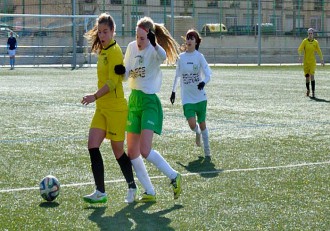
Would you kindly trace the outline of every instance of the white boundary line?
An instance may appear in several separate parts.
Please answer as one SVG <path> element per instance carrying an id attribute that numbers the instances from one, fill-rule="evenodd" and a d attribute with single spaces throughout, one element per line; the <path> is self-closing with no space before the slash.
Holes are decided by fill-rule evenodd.
<path id="1" fill-rule="evenodd" d="M 307 167 L 319 165 L 323 165 L 330 164 L 330 159 L 329 161 L 319 162 L 309 163 L 293 164 L 281 166 L 259 167 L 254 168 L 238 169 L 220 170 L 210 171 L 206 171 L 191 173 L 187 173 L 181 175 L 185 176 L 190 176 L 204 174 L 224 173 L 239 172 L 257 171 L 264 170 L 270 170 L 283 169 L 290 168 Z M 1 188 L 0 193 L 8 193 L 22 191 L 36 190 L 40 188 L 38 187 L 29 187 L 27 188 L 6 189 L 2 189 Z M 89 182 L 85 183 L 81 183 L 65 184 L 61 185 L 61 187 L 74 187 L 86 185 L 92 185 L 95 183 L 93 182 Z M 105 183 L 113 183 L 124 182 L 125 180 L 123 179 L 121 180 L 115 180 L 105 181 Z M 164 178 L 167 176 L 154 176 L 149 178 L 153 179 L 157 179 Z"/>

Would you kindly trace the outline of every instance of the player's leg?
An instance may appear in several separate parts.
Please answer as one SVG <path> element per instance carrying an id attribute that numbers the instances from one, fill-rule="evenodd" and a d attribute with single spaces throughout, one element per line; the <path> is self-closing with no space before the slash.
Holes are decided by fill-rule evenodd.
<path id="1" fill-rule="evenodd" d="M 145 191 L 141 198 L 140 198 L 136 201 L 140 202 L 152 202 L 156 201 L 156 194 L 148 173 L 142 158 L 140 154 L 140 134 L 137 134 L 129 132 L 127 134 L 127 142 L 129 157 L 130 159 L 137 177 L 142 185 Z"/>
<path id="2" fill-rule="evenodd" d="M 88 202 L 89 203 L 105 203 L 107 200 L 107 194 L 105 193 L 104 176 L 104 166 L 102 156 L 100 151 L 99 148 L 102 142 L 105 137 L 106 131 L 98 128 L 91 128 L 89 134 L 88 144 L 88 148 L 90 156 L 91 164 L 92 171 L 96 187 L 96 190 L 91 194 L 87 195 L 83 197 L 84 201 Z"/>
<path id="3" fill-rule="evenodd" d="M 310 94 L 310 67 L 308 65 L 304 65 L 304 73 L 306 85 L 307 92 L 306 90 L 306 96 L 309 96 Z"/>
<path id="4" fill-rule="evenodd" d="M 161 103 L 157 95 L 148 96 L 148 105 L 145 105 L 141 119 L 141 128 L 142 128 L 140 140 L 140 153 L 144 158 L 156 166 L 158 170 L 159 170 L 170 179 L 173 187 L 174 199 L 177 199 L 181 192 L 181 175 L 174 170 L 158 151 L 152 149 L 152 142 L 154 133 L 161 134 L 163 121 L 163 112 L 162 108 Z"/>
<path id="5" fill-rule="evenodd" d="M 129 107 L 126 130 L 127 132 L 127 151 L 137 177 L 142 185 L 145 191 L 143 195 L 144 202 L 150 201 L 151 202 L 156 200 L 154 188 L 152 184 L 144 163 L 140 155 L 140 143 L 141 123 L 141 119 L 143 107 L 138 102 L 144 102 L 143 97 L 144 93 L 136 90 L 132 90 L 129 99 L 128 107 Z M 133 107 L 136 110 L 129 110 Z"/>
<path id="6" fill-rule="evenodd" d="M 312 94 L 313 99 L 315 96 L 315 77 L 314 79 L 315 73 L 316 65 L 313 65 L 311 68 L 310 72 L 311 74 L 310 79 L 311 77 L 311 82 Z"/>
<path id="7" fill-rule="evenodd" d="M 202 137 L 204 149 L 204 153 L 206 157 L 211 156 L 210 150 L 209 139 L 209 134 L 208 129 L 206 125 L 206 117 L 207 101 L 202 101 L 197 104 L 197 116 L 198 122 L 200 126 Z"/>
<path id="8" fill-rule="evenodd" d="M 186 104 L 182 106 L 184 107 L 183 108 L 184 114 L 187 120 L 189 126 L 192 131 L 195 132 L 196 137 L 195 141 L 197 146 L 201 147 L 201 130 L 199 125 L 196 121 L 196 117 L 195 106 L 194 104 Z"/>
<path id="9" fill-rule="evenodd" d="M 111 140 L 111 144 L 113 152 L 123 174 L 128 185 L 127 195 L 124 202 L 132 203 L 137 195 L 138 191 L 134 178 L 131 161 L 125 152 L 124 149 L 125 131 L 127 119 L 127 110 L 123 111 L 105 111 L 104 113 L 107 119 L 107 133 L 106 138 Z"/>

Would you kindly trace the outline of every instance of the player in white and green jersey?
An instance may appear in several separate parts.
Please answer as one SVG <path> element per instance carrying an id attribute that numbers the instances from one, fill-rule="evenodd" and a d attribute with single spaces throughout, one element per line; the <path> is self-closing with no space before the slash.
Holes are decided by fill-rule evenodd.
<path id="1" fill-rule="evenodd" d="M 210 156 L 209 133 L 206 124 L 207 95 L 204 87 L 210 80 L 212 72 L 208 64 L 203 55 L 198 50 L 201 40 L 199 33 L 196 30 L 192 29 L 186 33 L 185 41 L 186 39 L 186 51 L 180 54 L 177 62 L 176 73 L 173 85 L 172 92 L 170 99 L 172 104 L 174 103 L 176 90 L 178 81 L 180 78 L 181 96 L 184 114 L 188 122 L 190 129 L 196 133 L 196 142 L 197 146 L 201 146 L 201 136 L 203 140 L 204 152 L 205 156 Z M 197 116 L 197 122 L 195 121 Z"/>
<path id="2" fill-rule="evenodd" d="M 137 22 L 136 31 L 136 40 L 129 44 L 126 51 L 124 61 L 126 69 L 126 73 L 131 91 L 128 105 L 129 109 L 127 125 L 127 139 L 128 153 L 137 176 L 137 177 L 145 189 L 145 193 L 140 197 L 139 202 L 153 202 L 156 200 L 155 191 L 148 174 L 140 154 L 155 166 L 171 180 L 174 195 L 174 199 L 177 199 L 181 193 L 181 175 L 171 167 L 158 151 L 153 148 L 152 142 L 154 133 L 161 134 L 163 121 L 163 112 L 161 103 L 157 95 L 160 89 L 162 81 L 162 74 L 160 66 L 168 57 L 169 62 L 175 62 L 178 54 L 178 45 L 164 26 L 159 24 L 154 23 L 152 19 L 148 17 L 143 17 Z"/>

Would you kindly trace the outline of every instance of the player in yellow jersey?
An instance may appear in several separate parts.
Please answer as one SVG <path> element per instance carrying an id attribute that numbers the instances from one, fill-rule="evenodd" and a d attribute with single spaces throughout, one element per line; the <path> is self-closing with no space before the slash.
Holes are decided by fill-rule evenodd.
<path id="1" fill-rule="evenodd" d="M 123 63 L 123 56 L 121 48 L 114 39 L 116 26 L 112 17 L 108 14 L 103 13 L 98 18 L 95 26 L 89 31 L 85 35 L 92 47 L 92 51 L 98 54 L 97 70 L 98 84 L 97 83 L 98 90 L 93 94 L 89 94 L 84 96 L 81 102 L 84 106 L 96 101 L 96 109 L 90 127 L 88 141 L 88 146 L 91 162 L 91 166 L 96 186 L 96 190 L 91 194 L 83 197 L 84 201 L 91 203 L 105 203 L 107 200 L 107 194 L 105 193 L 104 174 L 104 168 L 102 156 L 99 149 L 101 144 L 105 138 L 111 141 L 112 150 L 116 158 L 128 185 L 128 193 L 125 201 L 132 204 L 137 194 L 137 188 L 134 180 L 132 166 L 131 162 L 124 150 L 125 131 L 128 112 L 127 102 L 124 96 L 122 81 L 125 70 Z"/>
<path id="2" fill-rule="evenodd" d="M 301 61 L 301 56 L 304 55 L 303 63 L 304 73 L 306 80 L 306 87 L 307 89 L 306 96 L 310 96 L 310 84 L 309 84 L 311 81 L 312 91 L 312 96 L 314 99 L 315 95 L 315 75 L 316 63 L 315 52 L 317 52 L 321 60 L 321 64 L 324 65 L 323 55 L 318 42 L 314 37 L 314 29 L 309 27 L 308 32 L 308 37 L 303 40 L 298 49 L 299 59 L 300 63 Z"/>

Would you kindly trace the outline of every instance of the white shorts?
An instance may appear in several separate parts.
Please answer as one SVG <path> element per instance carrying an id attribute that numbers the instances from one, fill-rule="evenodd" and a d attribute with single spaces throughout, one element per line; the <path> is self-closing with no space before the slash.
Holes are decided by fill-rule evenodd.
<path id="1" fill-rule="evenodd" d="M 15 48 L 14 50 L 8 50 L 8 55 L 11 56 L 15 56 L 16 52 Z"/>

